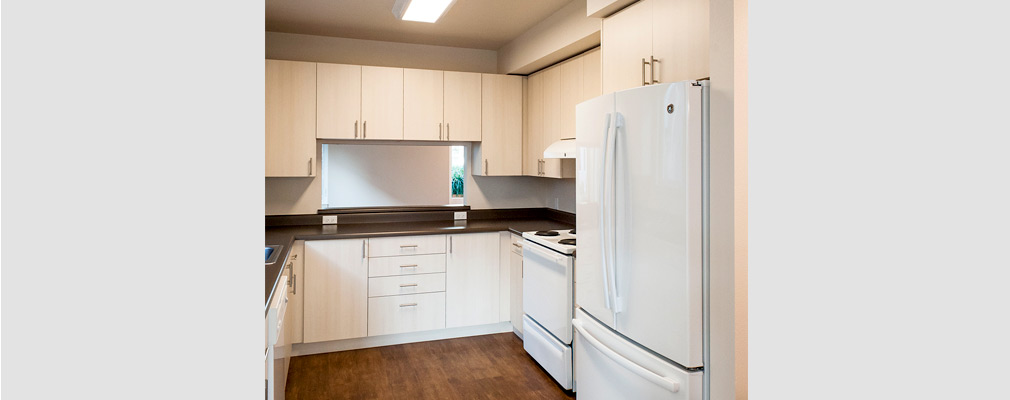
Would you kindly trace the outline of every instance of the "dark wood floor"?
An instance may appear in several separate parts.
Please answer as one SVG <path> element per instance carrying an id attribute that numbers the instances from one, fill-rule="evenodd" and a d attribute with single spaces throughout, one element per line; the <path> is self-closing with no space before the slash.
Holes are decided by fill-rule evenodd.
<path id="1" fill-rule="evenodd" d="M 522 341 L 512 333 L 497 334 L 348 351 L 291 358 L 285 397 L 290 400 L 331 399 L 574 399 L 573 395 L 564 391 L 522 348 Z"/>

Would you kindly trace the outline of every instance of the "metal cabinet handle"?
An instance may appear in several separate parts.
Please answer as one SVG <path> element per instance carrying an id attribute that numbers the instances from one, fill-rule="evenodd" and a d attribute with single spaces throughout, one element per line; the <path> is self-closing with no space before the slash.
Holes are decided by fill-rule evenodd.
<path id="1" fill-rule="evenodd" d="M 358 121 L 356 120 L 354 124 L 354 138 L 357 139 L 358 137 Z"/>
<path id="2" fill-rule="evenodd" d="M 314 171 L 313 159 L 311 156 L 308 161 L 308 163 L 309 171 L 308 176 L 312 176 Z"/>
<path id="3" fill-rule="evenodd" d="M 488 161 L 486 158 L 484 161 L 484 174 L 485 176 L 488 175 Z"/>
<path id="4" fill-rule="evenodd" d="M 298 254 L 292 254 L 291 259 L 293 260 L 297 260 L 297 258 Z"/>
<path id="5" fill-rule="evenodd" d="M 362 257 L 363 259 L 366 258 L 366 252 L 365 245 L 366 247 L 366 242 L 364 239 L 362 242 Z"/>
<path id="6" fill-rule="evenodd" d="M 362 139 L 367 138 L 367 121 L 363 121 L 362 126 Z"/>
<path id="7" fill-rule="evenodd" d="M 513 246 L 517 248 L 520 248 L 521 250 L 522 246 L 521 243 L 516 242 L 511 244 L 513 245 Z"/>
<path id="8" fill-rule="evenodd" d="M 297 294 L 297 274 L 293 275 L 293 290 L 292 294 Z"/>
<path id="9" fill-rule="evenodd" d="M 419 285 L 416 283 L 412 283 L 410 284 L 401 284 L 398 286 L 402 288 L 409 287 L 415 287 Z"/>
<path id="10" fill-rule="evenodd" d="M 442 140 L 443 136 L 442 123 L 439 123 L 439 140 Z"/>
<path id="11" fill-rule="evenodd" d="M 446 140 L 449 140 L 450 138 L 450 127 L 449 123 L 446 123 Z"/>
<path id="12" fill-rule="evenodd" d="M 400 268 L 415 268 L 419 266 L 416 264 L 411 264 L 409 265 L 401 265 Z"/>
<path id="13" fill-rule="evenodd" d="M 647 59 L 643 58 L 642 59 L 642 77 L 643 87 L 644 85 L 648 85 L 650 84 L 648 80 L 646 80 L 645 69 L 646 71 L 646 66 L 650 65 L 651 64 L 645 60 Z"/>
<path id="14" fill-rule="evenodd" d="M 287 269 L 288 267 L 289 271 L 293 276 L 293 264 L 294 263 L 290 262 L 287 265 Z M 293 283 L 291 280 L 288 280 L 287 282 L 287 286 L 290 287 L 292 287 Z"/>
<path id="15" fill-rule="evenodd" d="M 405 304 L 400 304 L 399 307 L 409 307 L 416 306 L 419 304 L 415 303 L 403 303 Z"/>
<path id="16" fill-rule="evenodd" d="M 402 245 L 398 246 L 402 249 L 405 248 L 415 248 L 419 246 L 415 244 L 412 245 Z"/>
<path id="17" fill-rule="evenodd" d="M 654 56 L 650 56 L 651 61 L 650 66 L 650 72 L 651 82 L 652 84 L 656 84 L 660 83 L 659 81 L 655 79 L 655 72 L 656 68 L 655 65 L 656 63 L 660 63 L 660 60 L 655 59 Z"/>
<path id="18" fill-rule="evenodd" d="M 449 236 L 449 252 L 452 253 L 453 251 L 453 245 L 452 236 Z"/>

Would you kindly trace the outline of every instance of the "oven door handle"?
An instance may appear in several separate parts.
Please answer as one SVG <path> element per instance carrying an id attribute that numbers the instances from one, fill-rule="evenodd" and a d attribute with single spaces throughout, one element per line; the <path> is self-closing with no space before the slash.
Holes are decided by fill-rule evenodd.
<path id="1" fill-rule="evenodd" d="M 564 262 L 564 257 L 552 251 L 546 249 L 539 245 L 534 244 L 532 245 L 526 245 L 522 247 L 524 251 L 528 250 L 546 259 L 554 262 L 560 264 Z"/>

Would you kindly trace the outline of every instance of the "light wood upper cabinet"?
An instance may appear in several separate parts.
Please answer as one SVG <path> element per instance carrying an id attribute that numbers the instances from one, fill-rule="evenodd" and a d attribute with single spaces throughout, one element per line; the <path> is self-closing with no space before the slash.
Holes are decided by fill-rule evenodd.
<path id="1" fill-rule="evenodd" d="M 480 73 L 444 71 L 444 120 L 446 132 L 446 140 L 459 141 L 482 141 L 482 78 Z"/>
<path id="2" fill-rule="evenodd" d="M 658 61 L 654 80 L 665 83 L 704 78 L 709 76 L 709 1 L 705 0 L 653 0 L 653 47 L 652 52 Z"/>
<path id="3" fill-rule="evenodd" d="M 447 256 L 445 302 L 445 328 L 495 323 L 499 321 L 499 232 L 494 232 L 450 235 L 450 243 Z"/>
<path id="4" fill-rule="evenodd" d="M 363 66 L 361 73 L 361 104 L 362 138 L 373 140 L 403 140 L 404 102 L 403 92 L 404 88 L 404 69 L 398 68 Z"/>
<path id="5" fill-rule="evenodd" d="M 522 146 L 523 97 L 522 92 L 522 76 L 482 74 L 482 139 L 479 145 L 474 146 L 473 175 L 497 176 L 521 175 L 523 151 Z"/>
<path id="6" fill-rule="evenodd" d="M 709 41 L 708 0 L 642 0 L 604 19 L 602 35 L 603 63 L 603 92 L 607 93 L 644 85 L 697 79 L 709 76 L 708 53 Z"/>
<path id="7" fill-rule="evenodd" d="M 583 101 L 584 75 L 584 64 L 583 57 L 576 57 L 560 65 L 561 86 L 560 111 L 561 122 L 560 126 L 559 139 L 571 138 L 575 138 L 575 106 L 579 103 Z"/>
<path id="8" fill-rule="evenodd" d="M 318 240 L 305 242 L 304 282 L 298 282 L 304 291 L 303 298 L 304 321 L 303 340 L 307 343 L 362 337 L 367 336 L 367 301 L 368 267 L 365 255 L 366 239 L 344 239 L 340 240 Z"/>
<path id="9" fill-rule="evenodd" d="M 316 63 L 275 60 L 265 60 L 265 177 L 308 177 L 315 176 L 315 115 Z"/>
<path id="10" fill-rule="evenodd" d="M 443 140 L 443 71 L 410 69 L 403 69 L 403 140 L 427 140 L 432 141 Z"/>
<path id="11" fill-rule="evenodd" d="M 542 176 L 542 153 L 544 148 L 543 117 L 544 112 L 543 103 L 543 74 L 535 74 L 528 77 L 527 84 L 526 107 L 527 113 L 524 143 L 524 163 L 523 174 L 530 176 Z"/>
<path id="12" fill-rule="evenodd" d="M 609 93 L 647 84 L 648 78 L 648 66 L 643 64 L 643 60 L 648 62 L 653 48 L 652 37 L 653 10 L 652 0 L 642 0 L 603 20 L 603 30 L 601 34 L 603 85 L 603 93 Z"/>
<path id="13" fill-rule="evenodd" d="M 602 52 L 599 47 L 586 53 L 581 57 L 583 61 L 583 80 L 582 101 L 588 100 L 602 95 Z"/>
<path id="14" fill-rule="evenodd" d="M 360 139 L 361 93 L 361 77 L 362 67 L 357 65 L 330 64 L 318 63 L 317 67 L 316 100 L 316 129 L 315 137 L 321 139 Z"/>

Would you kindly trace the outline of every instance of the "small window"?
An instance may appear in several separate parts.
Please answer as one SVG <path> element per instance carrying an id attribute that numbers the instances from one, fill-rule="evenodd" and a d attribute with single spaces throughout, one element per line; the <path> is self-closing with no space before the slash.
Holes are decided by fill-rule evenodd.
<path id="1" fill-rule="evenodd" d="M 464 189 L 465 173 L 464 169 L 465 161 L 465 153 L 464 146 L 451 146 L 450 157 L 451 161 L 450 166 L 450 180 L 451 194 L 449 204 L 464 204 Z"/>

